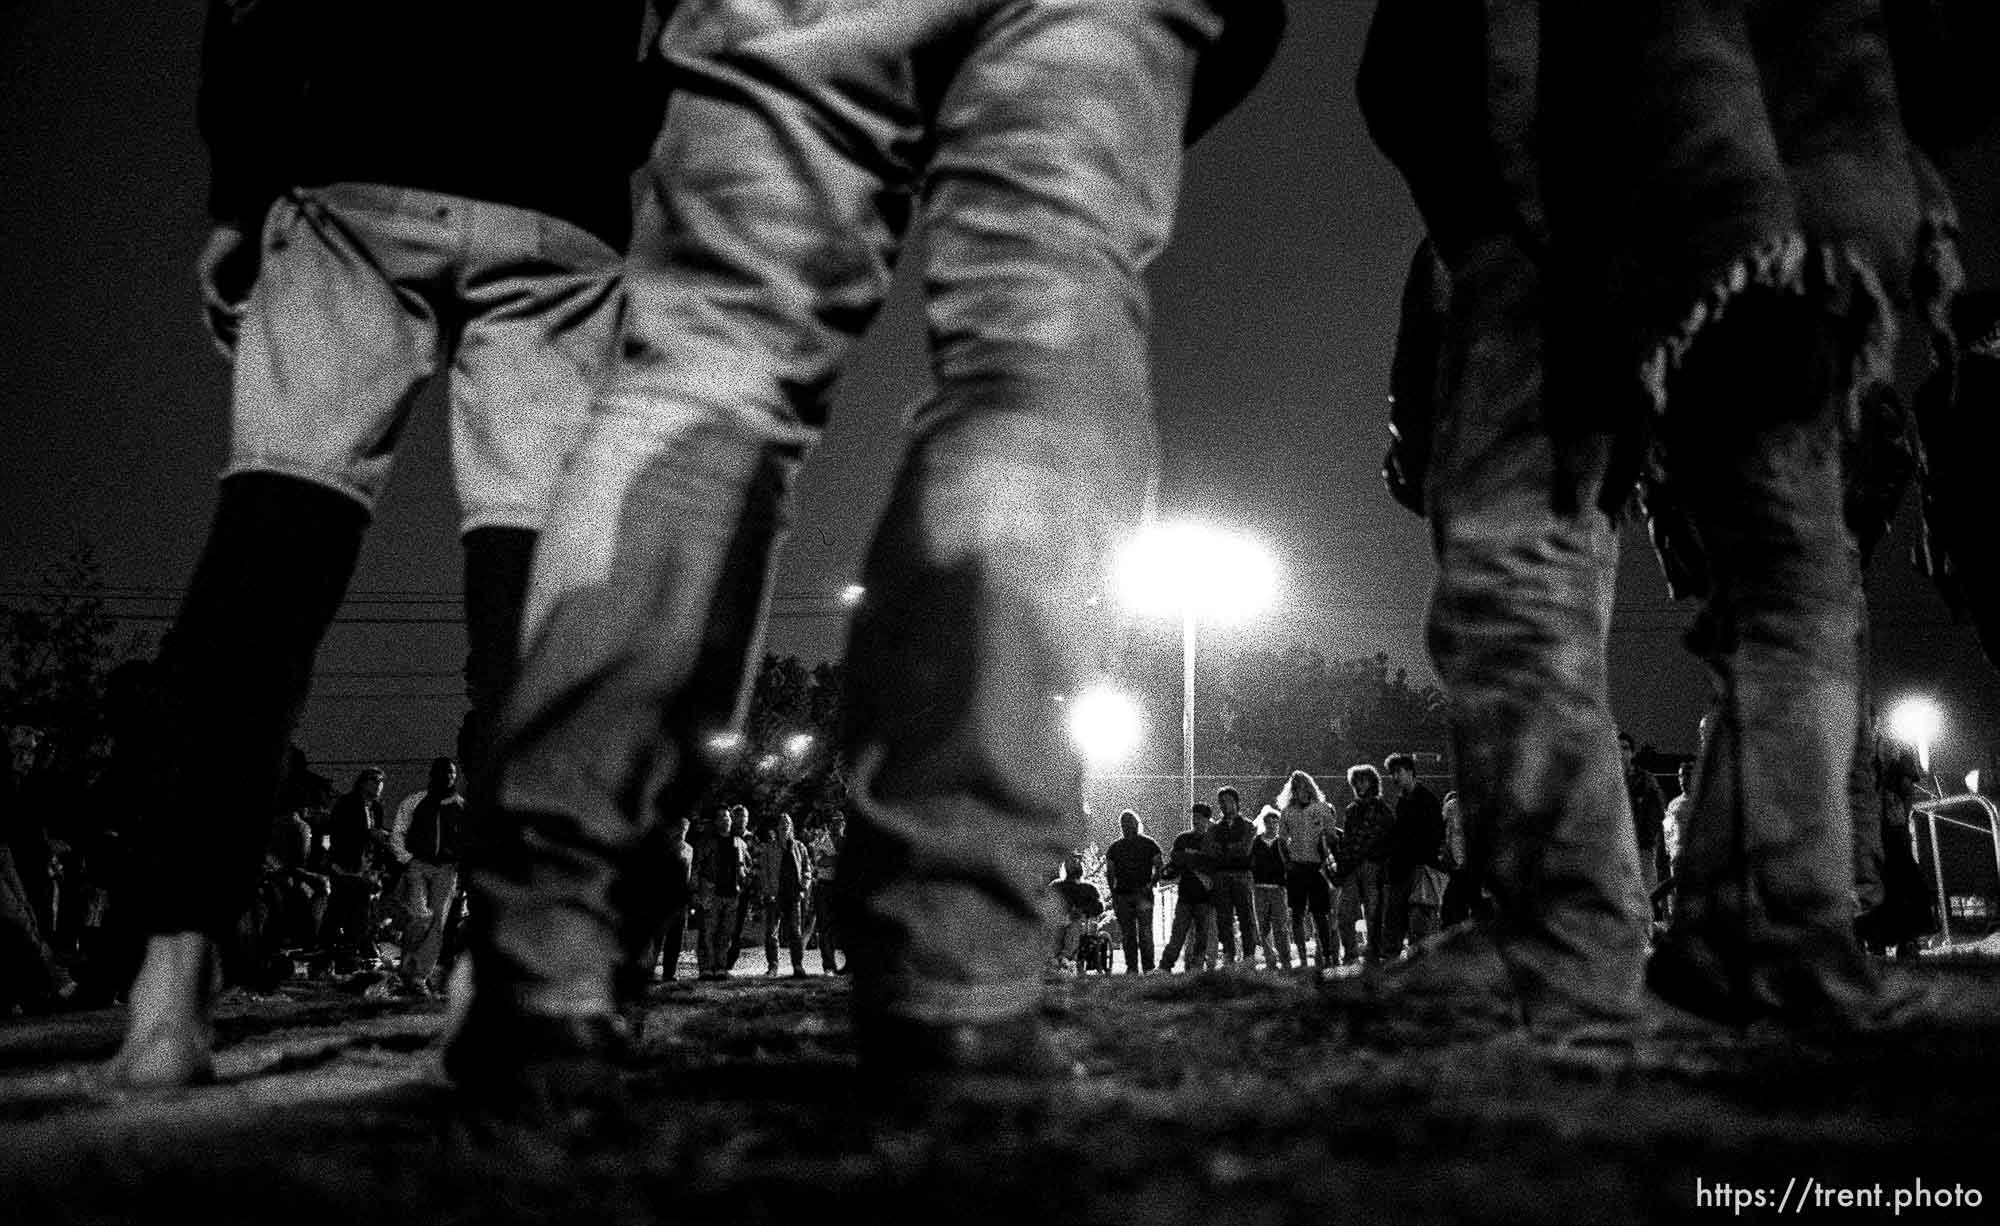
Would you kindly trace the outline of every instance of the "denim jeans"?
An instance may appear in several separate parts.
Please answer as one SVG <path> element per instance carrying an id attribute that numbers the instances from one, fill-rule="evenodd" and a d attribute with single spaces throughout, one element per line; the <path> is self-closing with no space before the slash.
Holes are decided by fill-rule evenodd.
<path id="1" fill-rule="evenodd" d="M 1427 486 L 1440 571 L 1429 618 L 1429 648 L 1452 705 L 1472 855 L 1495 902 L 1491 931 L 1532 1026 L 1628 1021 L 1639 1006 L 1649 916 L 1606 688 L 1606 651 L 1617 557 L 1615 524 L 1598 507 L 1603 464 L 1561 465 L 1543 414 L 1540 270 L 1508 236 L 1470 240 L 1452 272 L 1452 310 L 1446 326 L 1434 465 Z M 1668 467 L 1708 554 L 1710 593 L 1689 640 L 1714 675 L 1719 723 L 1699 766 L 1669 953 L 1690 977 L 1739 1004 L 1810 1010 L 1868 978 L 1850 955 L 1847 900 L 1851 858 L 1844 779 L 1854 734 L 1855 568 L 1841 518 L 1836 409 L 1844 401 L 1843 365 L 1827 355 L 1833 330 L 1813 298 L 1750 291 L 1702 333 L 1670 382 L 1664 439 Z M 1558 489 L 1559 472 L 1573 473 L 1581 488 Z"/>
<path id="2" fill-rule="evenodd" d="M 424 983 L 436 968 L 443 949 L 446 928 L 458 890 L 460 871 L 458 863 L 437 863 L 412 858 L 405 867 L 404 890 L 409 915 L 404 931 L 399 976 L 412 983 Z"/>
<path id="3" fill-rule="evenodd" d="M 1208 970 L 1214 965 L 1217 954 L 1215 924 L 1215 909 L 1210 901 L 1190 902 L 1177 890 L 1175 911 L 1171 922 L 1168 942 L 1159 963 L 1162 970 L 1171 970 L 1185 948 L 1187 965 L 1190 970 Z"/>
<path id="4" fill-rule="evenodd" d="M 777 970 L 780 941 L 790 950 L 793 969 L 803 970 L 805 921 L 809 900 L 805 893 L 768 897 L 763 900 L 764 930 L 764 947 L 767 971 Z"/>
<path id="5" fill-rule="evenodd" d="M 1279 964 L 1288 969 L 1291 965 L 1291 928 L 1285 886 L 1281 884 L 1255 884 L 1253 892 L 1256 916 L 1266 970 Z"/>
<path id="6" fill-rule="evenodd" d="M 1153 891 L 1149 888 L 1141 892 L 1113 893 L 1112 900 L 1114 914 L 1120 929 L 1126 971 L 1130 973 L 1151 972 L 1155 965 L 1155 955 L 1153 925 L 1154 901 Z"/>
<path id="7" fill-rule="evenodd" d="M 854 816 L 837 886 L 860 1012 L 935 1023 L 1004 1019 L 1035 1006 L 1051 909 L 1049 870 L 1081 839 L 1081 765 L 1052 698 L 1083 686 L 1106 665 L 1108 614 L 1096 594 L 1115 538 L 1137 521 L 1155 473 L 1142 272 L 1168 239 L 1180 179 L 1182 130 L 1196 61 L 1223 25 L 1214 0 L 831 0 L 808 7 L 772 0 L 690 0 L 664 36 L 680 70 L 676 96 L 654 154 L 626 275 L 630 314 L 622 362 L 567 470 L 538 554 L 522 675 L 509 713 L 502 803 L 519 830 L 479 883 L 488 925 L 481 979 L 539 1009 L 603 1009 L 607 966 L 622 956 L 625 894 L 659 812 L 687 806 L 701 782 L 704 740 L 739 719 L 761 637 L 771 569 L 799 469 L 826 424 L 828 386 L 881 303 L 908 227 L 922 221 L 933 394 L 909 419 L 907 451 L 867 560 L 850 642 L 845 741 Z"/>
<path id="8" fill-rule="evenodd" d="M 1240 952 L 1244 960 L 1253 960 L 1260 938 L 1255 906 L 1253 881 L 1250 871 L 1229 870 L 1215 872 L 1212 898 L 1224 964 L 1233 963 Z"/>

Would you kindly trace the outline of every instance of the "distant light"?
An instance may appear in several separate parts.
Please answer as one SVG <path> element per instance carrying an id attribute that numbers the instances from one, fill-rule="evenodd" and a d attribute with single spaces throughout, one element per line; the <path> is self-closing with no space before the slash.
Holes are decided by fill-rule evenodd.
<path id="1" fill-rule="evenodd" d="M 865 597 L 866 590 L 864 586 L 856 583 L 850 583 L 843 588 L 839 595 L 839 599 L 843 605 L 851 607 L 856 605 Z"/>
<path id="2" fill-rule="evenodd" d="M 1981 773 L 1980 769 L 1974 769 L 1965 776 L 1966 787 L 1969 793 L 1977 794 L 1980 790 Z"/>
<path id="3" fill-rule="evenodd" d="M 742 734 L 737 732 L 725 732 L 710 736 L 706 742 L 707 747 L 712 751 L 720 753 L 732 752 L 741 747 L 744 739 Z"/>
<path id="4" fill-rule="evenodd" d="M 1943 719 L 1941 710 L 1934 700 L 1923 696 L 1914 696 L 1902 700 L 1889 712 L 1888 721 L 1891 735 L 1917 748 L 1921 770 L 1929 772 L 1929 748 L 1942 731 Z"/>
<path id="5" fill-rule="evenodd" d="M 1131 753 L 1140 740 L 1141 720 L 1137 704 L 1126 694 L 1107 688 L 1097 688 L 1080 695 L 1069 704 L 1068 729 L 1073 742 L 1089 763 L 1096 766 L 1114 765 Z"/>
<path id="6" fill-rule="evenodd" d="M 1114 580 L 1121 604 L 1135 612 L 1161 614 L 1190 610 L 1204 617 L 1226 621 L 1251 616 L 1270 604 L 1276 593 L 1276 568 L 1268 551 L 1253 540 L 1206 525 L 1184 522 L 1153 525 L 1139 532 L 1120 550 L 1114 565 Z"/>
<path id="7" fill-rule="evenodd" d="M 768 771 L 775 770 L 780 764 L 781 760 L 778 754 L 767 754 L 759 759 L 758 766 L 760 770 Z"/>
<path id="8" fill-rule="evenodd" d="M 815 741 L 813 734 L 800 732 L 787 737 L 784 743 L 785 753 L 794 758 L 802 757 L 811 749 Z"/>

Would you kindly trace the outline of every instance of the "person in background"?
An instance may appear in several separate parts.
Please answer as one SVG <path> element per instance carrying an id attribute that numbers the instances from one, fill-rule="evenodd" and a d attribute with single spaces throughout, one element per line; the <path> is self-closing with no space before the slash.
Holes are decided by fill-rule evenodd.
<path id="1" fill-rule="evenodd" d="M 1286 896 L 1287 864 L 1285 845 L 1281 836 L 1282 813 L 1276 806 L 1265 805 L 1259 813 L 1256 823 L 1258 836 L 1252 848 L 1252 876 L 1256 917 L 1266 970 L 1279 966 L 1289 970 L 1292 964 L 1289 910 Z"/>
<path id="2" fill-rule="evenodd" d="M 835 904 L 835 895 L 839 858 L 846 841 L 846 822 L 844 814 L 836 810 L 812 842 L 813 869 L 812 906 L 823 973 L 829 975 L 844 974 L 844 968 L 837 963 L 840 936 Z"/>
<path id="3" fill-rule="evenodd" d="M 1168 858 L 1168 867 L 1177 874 L 1176 904 L 1166 947 L 1161 956 L 1159 967 L 1163 973 L 1171 973 L 1184 948 L 1190 970 L 1208 970 L 1217 954 L 1211 880 L 1205 848 L 1214 809 L 1205 802 L 1196 802 L 1190 809 L 1189 828 L 1174 839 Z"/>
<path id="4" fill-rule="evenodd" d="M 1155 965 L 1153 921 L 1154 913 L 1154 888 L 1164 868 L 1164 855 L 1158 844 L 1144 833 L 1142 821 L 1136 811 L 1128 809 L 1120 813 L 1121 837 L 1109 845 L 1104 856 L 1114 915 L 1119 926 L 1126 973 L 1153 972 Z"/>
<path id="5" fill-rule="evenodd" d="M 1224 965 L 1234 964 L 1239 946 L 1245 963 L 1253 966 L 1259 939 L 1254 899 L 1252 848 L 1257 838 L 1256 826 L 1240 814 L 1240 795 L 1232 786 L 1219 790 L 1217 800 L 1222 815 L 1210 826 L 1206 848 L 1211 866 L 1212 897 Z"/>
<path id="6" fill-rule="evenodd" d="M 1308 965 L 1307 932 L 1316 933 L 1318 968 L 1328 970 L 1342 961 L 1335 945 L 1332 920 L 1333 904 L 1333 846 L 1340 823 L 1312 776 L 1303 771 L 1293 771 L 1275 801 L 1280 814 L 1278 821 L 1287 869 L 1286 887 L 1291 927 L 1298 947 L 1300 966 Z"/>

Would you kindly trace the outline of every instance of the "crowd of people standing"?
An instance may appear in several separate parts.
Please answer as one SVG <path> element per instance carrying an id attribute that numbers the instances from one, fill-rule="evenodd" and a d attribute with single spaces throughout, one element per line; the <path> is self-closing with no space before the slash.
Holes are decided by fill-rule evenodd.
<path id="1" fill-rule="evenodd" d="M 1120 814 L 1121 836 L 1103 853 L 1112 915 L 1128 972 L 1170 971 L 1183 962 L 1190 971 L 1237 964 L 1254 967 L 1260 950 L 1265 967 L 1315 966 L 1321 969 L 1384 964 L 1437 930 L 1455 879 L 1464 890 L 1464 831 L 1448 829 L 1447 814 L 1457 810 L 1419 780 L 1413 754 L 1391 754 L 1380 768 L 1360 763 L 1346 773 L 1350 801 L 1337 810 L 1308 771 L 1294 771 L 1274 800 L 1247 818 L 1238 789 L 1223 787 L 1213 805 L 1199 801 L 1191 807 L 1187 826 L 1165 850 L 1145 832 L 1141 817 L 1129 809 Z M 1077 939 L 1090 915 L 1071 898 L 1055 957 L 1064 964 L 1077 963 Z M 1155 954 L 1154 919 L 1156 893 L 1171 886 L 1174 906 L 1166 947 Z M 1383 796 L 1385 772 L 1394 802 Z"/>

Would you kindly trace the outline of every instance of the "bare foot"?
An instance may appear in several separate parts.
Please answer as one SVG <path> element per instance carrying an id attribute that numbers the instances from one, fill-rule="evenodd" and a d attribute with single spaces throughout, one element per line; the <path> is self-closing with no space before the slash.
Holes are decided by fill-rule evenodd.
<path id="1" fill-rule="evenodd" d="M 202 933 L 186 932 L 151 936 L 144 961 L 130 991 L 127 1033 L 120 1049 L 103 1071 L 107 1088 L 147 1090 L 177 1089 L 209 1082 L 214 1078 L 213 1046 L 216 982 L 213 945 Z"/>

